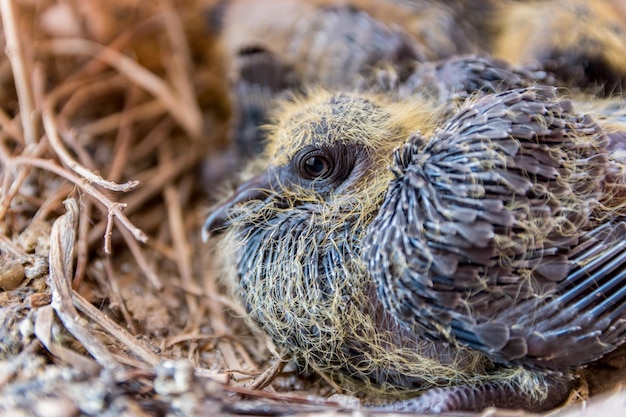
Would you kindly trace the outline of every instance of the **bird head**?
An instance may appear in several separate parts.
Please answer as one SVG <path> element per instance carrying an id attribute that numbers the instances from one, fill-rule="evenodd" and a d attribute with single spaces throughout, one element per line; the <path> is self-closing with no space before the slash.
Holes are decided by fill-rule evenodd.
<path id="1" fill-rule="evenodd" d="M 204 224 L 203 233 L 205 241 L 210 234 L 232 226 L 254 223 L 260 224 L 271 218 L 289 216 L 298 210 L 311 210 L 322 216 L 334 216 L 337 224 L 344 223 L 335 217 L 341 214 L 346 219 L 366 221 L 379 206 L 392 176 L 388 168 L 392 164 L 393 150 L 403 144 L 412 131 L 429 133 L 434 111 L 427 103 L 418 100 L 406 101 L 393 101 L 383 96 L 351 93 L 335 93 L 319 90 L 281 104 L 272 124 L 267 127 L 267 143 L 265 152 L 261 158 L 262 172 L 242 184 L 228 200 L 217 208 Z"/>

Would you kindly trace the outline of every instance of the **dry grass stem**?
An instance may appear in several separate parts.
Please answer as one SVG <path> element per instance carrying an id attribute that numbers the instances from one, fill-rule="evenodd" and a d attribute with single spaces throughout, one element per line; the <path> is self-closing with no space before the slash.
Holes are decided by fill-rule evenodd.
<path id="1" fill-rule="evenodd" d="M 149 238 L 145 233 L 133 225 L 131 221 L 121 212 L 126 206 L 125 204 L 112 201 L 94 187 L 80 178 L 70 172 L 65 170 L 52 161 L 38 158 L 28 157 L 16 157 L 11 159 L 11 163 L 17 165 L 25 165 L 39 168 L 56 174 L 68 180 L 80 188 L 84 189 L 89 195 L 95 198 L 106 207 L 112 218 L 115 217 L 133 234 L 134 238 L 142 242 L 146 242 Z M 110 248 L 105 248 L 106 251 L 110 252 Z"/>
<path id="2" fill-rule="evenodd" d="M 138 342 L 136 338 L 131 335 L 120 326 L 96 308 L 90 303 L 78 294 L 74 292 L 73 300 L 77 308 L 91 320 L 107 331 L 113 337 L 128 347 L 131 352 L 146 363 L 153 366 L 161 362 L 159 356 L 155 354 Z"/>
<path id="3" fill-rule="evenodd" d="M 87 372 L 98 372 L 102 367 L 92 359 L 79 354 L 72 350 L 62 346 L 54 341 L 54 326 L 55 310 L 50 306 L 44 306 L 38 310 L 37 318 L 35 322 L 34 333 L 41 344 L 53 355 L 60 360 L 66 363 L 71 364 Z"/>
<path id="4" fill-rule="evenodd" d="M 52 296 L 52 306 L 69 332 L 80 341 L 102 367 L 113 370 L 119 366 L 108 350 L 97 339 L 93 338 L 86 326 L 86 322 L 79 315 L 72 302 L 72 293 L 71 284 L 73 277 L 73 264 L 76 240 L 76 232 L 78 224 L 78 206 L 75 200 L 67 200 L 65 204 L 68 212 L 55 221 L 52 227 L 49 263 L 50 281 Z"/>
<path id="5" fill-rule="evenodd" d="M 18 99 L 23 130 L 26 144 L 33 146 L 36 142 L 37 130 L 35 126 L 34 113 L 34 102 L 31 82 L 28 76 L 31 72 L 25 55 L 23 46 L 21 42 L 22 36 L 17 26 L 19 21 L 16 15 L 14 1 L 12 0 L 2 0 L 0 3 L 0 11 L 2 18 L 6 44 L 4 49 L 10 62 L 15 80 L 15 87 L 17 91 Z"/>
<path id="6" fill-rule="evenodd" d="M 42 118 L 44 127 L 49 141 L 56 154 L 66 166 L 67 166 L 79 175 L 83 177 L 88 181 L 114 191 L 118 191 L 127 192 L 141 185 L 138 181 L 132 181 L 122 184 L 117 184 L 111 181 L 106 180 L 78 163 L 66 150 L 57 132 L 59 131 L 52 110 L 53 105 L 50 103 L 45 103 Z"/>

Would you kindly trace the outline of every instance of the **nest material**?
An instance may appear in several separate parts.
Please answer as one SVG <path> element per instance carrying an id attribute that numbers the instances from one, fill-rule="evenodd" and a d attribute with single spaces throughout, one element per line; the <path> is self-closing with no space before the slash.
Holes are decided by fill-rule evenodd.
<path id="1" fill-rule="evenodd" d="M 0 41 L 7 54 L 0 59 L 0 413 L 30 415 L 153 415 L 178 414 L 350 415 L 337 406 L 346 400 L 325 401 L 333 389 L 314 377 L 302 378 L 275 356 L 264 335 L 246 325 L 241 308 L 224 295 L 210 251 L 198 241 L 208 202 L 220 192 L 216 185 L 227 172 L 209 168 L 201 175 L 203 160 L 217 160 L 229 145 L 227 134 L 229 106 L 225 73 L 219 47 L 202 12 L 212 3 L 193 0 L 146 2 L 131 0 L 78 2 L 5 0 L 0 3 L 2 30 Z M 595 402 L 594 407 L 625 407 L 626 394 L 617 391 Z M 622 356 L 615 354 L 613 366 L 619 367 Z M 497 411 L 497 415 L 524 415 L 516 412 Z M 580 415 L 576 408 L 566 415 Z"/>

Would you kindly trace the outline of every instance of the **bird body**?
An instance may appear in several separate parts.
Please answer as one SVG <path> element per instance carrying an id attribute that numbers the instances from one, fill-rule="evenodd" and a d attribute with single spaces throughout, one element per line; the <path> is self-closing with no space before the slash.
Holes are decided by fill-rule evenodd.
<path id="1" fill-rule="evenodd" d="M 246 182 L 206 221 L 205 232 L 227 227 L 225 247 L 234 248 L 232 260 L 240 294 L 250 314 L 274 340 L 307 367 L 317 371 L 345 389 L 405 395 L 438 387 L 482 387 L 494 383 L 504 390 L 514 386 L 522 401 L 513 405 L 536 410 L 556 405 L 549 388 L 556 379 L 560 401 L 571 370 L 594 360 L 621 344 L 626 337 L 624 284 L 626 267 L 624 210 L 623 177 L 607 175 L 610 170 L 623 169 L 623 159 L 614 159 L 610 142 L 622 139 L 613 116 L 610 136 L 592 117 L 576 113 L 574 103 L 557 96 L 554 88 L 536 86 L 473 98 L 449 120 L 438 120 L 440 105 L 426 100 L 393 100 L 377 94 L 312 92 L 306 97 L 284 105 L 269 131 L 265 171 Z"/>
<path id="2" fill-rule="evenodd" d="M 623 27 L 607 2 L 561 1 L 534 2 L 551 11 L 523 26 L 511 23 L 517 15 L 534 14 L 525 1 L 485 2 L 488 24 L 477 24 L 484 17 L 473 2 L 399 1 L 279 1 L 270 10 L 265 2 L 237 0 L 227 3 L 221 17 L 226 48 L 232 54 L 237 107 L 236 136 L 243 155 L 264 150 L 247 171 L 247 178 L 230 198 L 215 208 L 203 227 L 204 237 L 222 231 L 221 258 L 252 320 L 259 324 L 280 348 L 345 391 L 381 394 L 402 400 L 393 407 L 415 411 L 479 410 L 492 405 L 536 411 L 551 409 L 565 400 L 580 369 L 621 345 L 626 338 L 626 108 L 619 98 L 600 100 L 585 95 L 580 102 L 547 85 L 561 77 L 583 87 L 604 82 L 605 92 L 613 92 L 625 77 L 623 43 L 615 42 Z M 549 70 L 515 68 L 494 58 L 458 55 L 477 50 L 492 52 L 516 63 L 537 60 Z M 542 38 L 522 51 L 498 41 L 517 37 L 525 43 L 527 31 Z M 574 24 L 581 13 L 598 23 L 596 29 Z M 466 42 L 448 42 L 452 31 Z M 598 38 L 611 47 L 607 50 L 595 47 Z M 550 36 L 556 26 L 564 36 Z"/>
<path id="3" fill-rule="evenodd" d="M 361 259 L 360 246 L 367 224 L 373 219 L 392 175 L 386 170 L 372 170 L 373 166 L 390 162 L 393 143 L 385 133 L 397 131 L 395 141 L 399 142 L 409 132 L 390 120 L 390 114 L 373 101 L 349 96 L 335 96 L 319 90 L 308 106 L 301 103 L 285 111 L 286 119 L 278 123 L 274 134 L 282 139 L 268 145 L 268 151 L 272 156 L 269 170 L 242 187 L 255 192 L 280 189 L 286 191 L 278 200 L 249 200 L 230 213 L 228 221 L 234 231 L 228 235 L 237 251 L 235 265 L 244 302 L 253 318 L 260 322 L 279 345 L 287 346 L 311 368 L 348 384 L 352 376 L 363 374 L 361 385 L 416 389 L 454 379 L 461 369 L 469 367 L 467 375 L 474 374 L 475 360 L 471 351 L 464 355 L 452 350 L 448 355 L 436 349 L 432 342 L 419 339 L 403 330 L 382 307 L 376 296 L 376 290 Z M 325 179 L 306 179 L 306 162 L 324 147 L 338 159 L 343 158 L 349 170 L 333 172 Z M 374 153 L 369 146 L 386 147 L 386 152 Z M 339 136 L 347 140 L 342 143 L 333 142 Z M 380 134 L 369 131 L 374 127 Z M 359 190 L 356 195 L 348 190 Z"/>

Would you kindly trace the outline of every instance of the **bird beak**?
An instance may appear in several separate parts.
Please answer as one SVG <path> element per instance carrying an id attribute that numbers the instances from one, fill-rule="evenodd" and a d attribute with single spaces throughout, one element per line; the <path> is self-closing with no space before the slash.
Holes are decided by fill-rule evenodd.
<path id="1" fill-rule="evenodd" d="M 245 182 L 238 187 L 230 198 L 221 204 L 209 215 L 204 224 L 202 230 L 202 240 L 206 243 L 212 234 L 219 232 L 228 226 L 228 220 L 232 209 L 239 204 L 254 200 L 262 200 L 275 193 L 270 178 L 270 169 L 263 173 Z"/>

